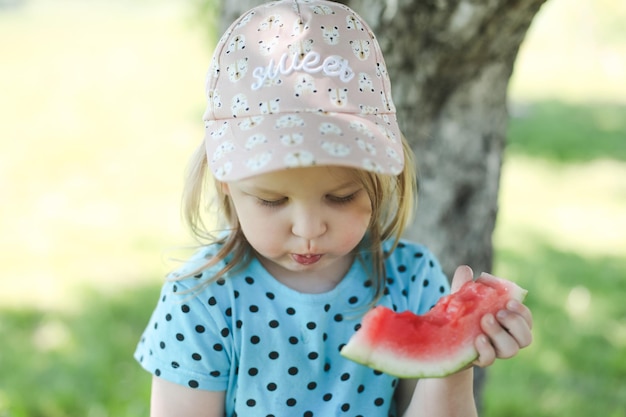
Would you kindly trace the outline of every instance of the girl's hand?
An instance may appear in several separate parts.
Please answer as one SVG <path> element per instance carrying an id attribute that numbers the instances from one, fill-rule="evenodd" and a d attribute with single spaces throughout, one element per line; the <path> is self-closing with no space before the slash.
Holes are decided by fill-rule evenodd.
<path id="1" fill-rule="evenodd" d="M 512 299 L 503 310 L 498 311 L 495 315 L 487 314 L 481 319 L 481 327 L 485 333 L 478 336 L 475 343 L 479 356 L 473 364 L 480 367 L 486 367 L 492 364 L 496 358 L 510 358 L 516 355 L 520 349 L 528 346 L 532 341 L 532 314 L 526 306 Z M 459 266 L 455 272 L 452 282 L 452 292 L 458 290 L 464 283 L 473 279 L 473 271 L 467 266 Z M 491 275 L 483 273 L 483 275 L 489 276 Z"/>

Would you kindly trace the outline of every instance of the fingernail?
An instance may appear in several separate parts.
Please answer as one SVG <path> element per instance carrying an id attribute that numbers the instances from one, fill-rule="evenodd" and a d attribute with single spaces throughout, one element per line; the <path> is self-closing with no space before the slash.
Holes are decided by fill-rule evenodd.
<path id="1" fill-rule="evenodd" d="M 507 308 L 511 310 L 515 310 L 519 308 L 520 304 L 517 300 L 510 300 L 507 304 Z"/>
<path id="2" fill-rule="evenodd" d="M 497 315 L 498 319 L 505 319 L 508 314 L 506 310 L 501 310 L 497 312 Z"/>

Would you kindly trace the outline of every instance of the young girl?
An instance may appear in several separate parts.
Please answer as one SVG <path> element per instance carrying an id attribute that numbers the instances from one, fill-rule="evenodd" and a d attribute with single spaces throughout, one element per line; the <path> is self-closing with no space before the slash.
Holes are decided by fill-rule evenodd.
<path id="1" fill-rule="evenodd" d="M 401 416 L 475 416 L 471 368 L 441 379 L 401 380 L 344 359 L 339 352 L 359 326 L 363 314 L 374 305 L 384 305 L 399 311 L 427 312 L 450 288 L 435 257 L 424 247 L 399 239 L 413 212 L 415 180 L 411 153 L 397 125 L 388 76 L 378 43 L 365 22 L 348 7 L 324 0 L 280 0 L 252 9 L 234 22 L 217 46 L 207 82 L 208 107 L 205 116 L 206 136 L 192 163 L 185 196 L 185 214 L 195 234 L 205 240 L 202 248 L 165 283 L 159 302 L 134 356 L 153 375 L 151 416 Z M 507 309 L 483 318 L 483 334 L 477 338 L 478 366 L 488 366 L 498 357 L 511 357 L 530 343 L 532 318 L 527 307 L 513 302 Z M 206 229 L 202 216 L 210 193 L 215 199 L 225 227 L 215 237 Z M 453 291 L 473 276 L 469 267 L 459 267 L 452 281 Z"/>

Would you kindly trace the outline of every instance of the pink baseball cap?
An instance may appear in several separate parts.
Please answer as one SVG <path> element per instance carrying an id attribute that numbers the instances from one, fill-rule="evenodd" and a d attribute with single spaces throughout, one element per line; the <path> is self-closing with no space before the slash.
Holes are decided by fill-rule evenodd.
<path id="1" fill-rule="evenodd" d="M 233 181 L 268 172 L 290 168 L 327 165 L 351 167 L 386 174 L 397 175 L 402 171 L 404 162 L 401 135 L 391 94 L 390 82 L 379 45 L 371 29 L 353 10 L 341 4 L 322 0 L 282 0 L 268 3 L 252 9 L 235 21 L 218 42 L 206 83 L 208 106 L 204 115 L 207 158 L 213 175 L 221 181 Z"/>

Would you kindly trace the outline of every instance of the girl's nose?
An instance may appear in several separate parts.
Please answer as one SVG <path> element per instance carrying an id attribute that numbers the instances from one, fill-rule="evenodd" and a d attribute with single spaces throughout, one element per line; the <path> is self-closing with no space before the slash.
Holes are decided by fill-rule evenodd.
<path id="1" fill-rule="evenodd" d="M 294 213 L 292 221 L 292 232 L 294 235 L 308 240 L 318 238 L 326 232 L 327 226 L 325 219 L 323 217 L 320 209 L 316 207 L 301 207 L 294 210 Z"/>

